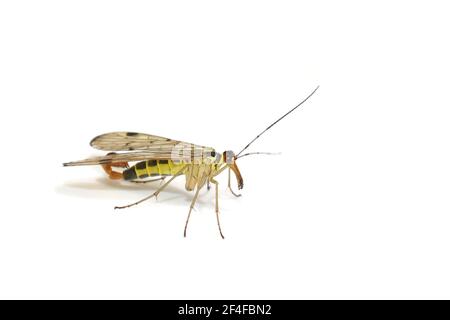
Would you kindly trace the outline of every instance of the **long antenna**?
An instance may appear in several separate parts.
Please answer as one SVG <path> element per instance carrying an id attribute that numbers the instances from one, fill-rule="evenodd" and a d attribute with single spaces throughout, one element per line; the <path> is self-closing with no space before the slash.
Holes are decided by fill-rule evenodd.
<path id="1" fill-rule="evenodd" d="M 275 153 L 271 152 L 250 152 L 252 153 L 247 153 L 242 155 L 238 157 L 236 157 L 236 159 L 244 157 L 251 155 L 279 155 L 282 153 L 280 152 Z"/>
<path id="2" fill-rule="evenodd" d="M 244 151 L 255 141 L 263 134 L 280 121 L 292 112 L 299 107 L 305 102 L 318 90 L 319 86 L 317 86 L 305 99 L 292 109 L 277 120 L 269 126 L 259 134 L 249 143 L 236 155 L 236 158 L 238 158 L 240 154 Z"/>

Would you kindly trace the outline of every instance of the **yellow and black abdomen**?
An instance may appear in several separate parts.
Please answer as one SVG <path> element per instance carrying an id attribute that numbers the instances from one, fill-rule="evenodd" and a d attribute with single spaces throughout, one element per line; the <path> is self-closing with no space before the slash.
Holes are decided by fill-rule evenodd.
<path id="1" fill-rule="evenodd" d="M 176 174 L 183 166 L 182 162 L 176 163 L 171 160 L 149 160 L 145 161 L 142 161 L 131 167 L 123 171 L 123 176 L 124 180 L 128 180 L 143 179 L 148 177 L 163 176 L 168 176 Z"/>

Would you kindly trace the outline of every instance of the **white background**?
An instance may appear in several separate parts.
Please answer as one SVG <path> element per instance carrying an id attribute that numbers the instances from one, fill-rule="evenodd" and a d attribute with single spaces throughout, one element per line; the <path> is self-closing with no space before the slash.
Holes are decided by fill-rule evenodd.
<path id="1" fill-rule="evenodd" d="M 3 1 L 0 5 L 0 84 L 2 172 L 0 219 L 0 298 L 290 298 L 450 298 L 450 264 L 449 73 L 448 9 L 443 1 L 378 1 L 371 4 L 360 1 L 163 1 Z M 225 189 L 226 177 L 221 177 L 220 207 L 225 241 L 218 236 L 214 212 L 213 192 L 204 191 L 193 213 L 186 240 L 181 234 L 192 194 L 184 190 L 182 178 L 159 197 L 124 212 L 113 211 L 114 205 L 125 204 L 150 194 L 156 186 L 137 186 L 108 180 L 99 167 L 63 168 L 60 163 L 102 154 L 87 145 L 92 137 L 105 132 L 123 130 L 151 133 L 236 152 L 265 127 L 308 95 L 318 83 L 322 86 L 301 111 L 293 113 L 251 146 L 253 151 L 280 151 L 283 155 L 249 157 L 238 161 L 245 181 L 242 198 L 236 199 Z"/>

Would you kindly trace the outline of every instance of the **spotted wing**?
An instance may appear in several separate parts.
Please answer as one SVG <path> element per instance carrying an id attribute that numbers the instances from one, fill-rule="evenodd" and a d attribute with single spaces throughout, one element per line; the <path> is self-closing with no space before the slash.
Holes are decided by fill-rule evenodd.
<path id="1" fill-rule="evenodd" d="M 121 151 L 144 150 L 149 150 L 171 148 L 176 145 L 184 142 L 154 135 L 132 132 L 111 132 L 95 137 L 90 143 L 91 146 L 99 150 L 112 151 Z"/>
<path id="2" fill-rule="evenodd" d="M 82 160 L 65 163 L 62 165 L 67 166 L 92 165 L 105 164 L 119 162 L 127 162 L 140 161 L 152 159 L 158 160 L 165 159 L 171 159 L 172 155 L 167 153 L 159 152 L 148 152 L 145 151 L 141 152 L 133 152 L 113 153 L 102 156 L 94 157 Z"/>
<path id="3" fill-rule="evenodd" d="M 139 133 L 125 132 L 113 132 L 98 136 L 92 140 L 90 144 L 95 148 L 108 151 L 127 151 L 129 152 L 111 153 L 104 156 L 89 158 L 88 159 L 65 163 L 64 166 L 70 166 L 89 165 L 104 164 L 118 162 L 130 162 L 154 159 L 155 160 L 170 160 L 177 161 L 192 162 L 195 157 L 199 158 L 215 153 L 213 148 L 201 146 L 180 141 L 157 136 Z"/>

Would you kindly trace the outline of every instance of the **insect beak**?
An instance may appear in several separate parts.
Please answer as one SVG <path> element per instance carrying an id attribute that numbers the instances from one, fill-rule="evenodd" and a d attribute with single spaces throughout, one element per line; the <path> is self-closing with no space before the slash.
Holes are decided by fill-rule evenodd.
<path id="1" fill-rule="evenodd" d="M 243 179 L 239 170 L 236 163 L 235 158 L 233 162 L 233 163 L 229 165 L 230 168 L 234 173 L 236 177 L 238 184 L 238 188 L 239 190 L 243 188 Z"/>

